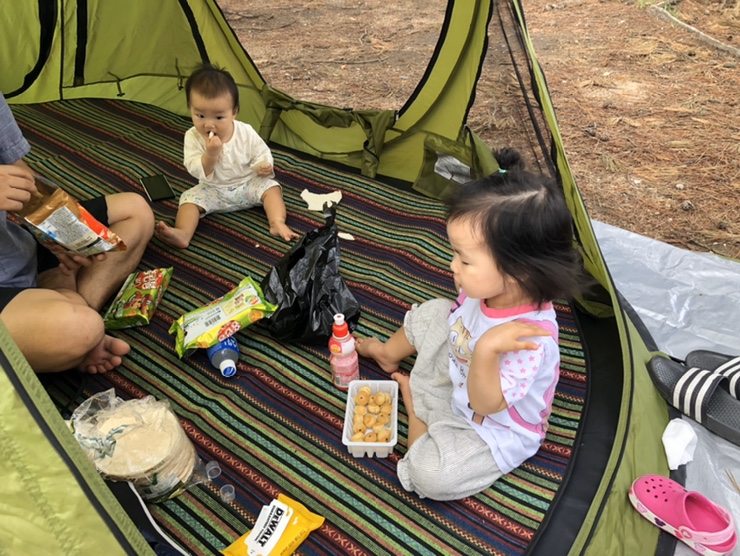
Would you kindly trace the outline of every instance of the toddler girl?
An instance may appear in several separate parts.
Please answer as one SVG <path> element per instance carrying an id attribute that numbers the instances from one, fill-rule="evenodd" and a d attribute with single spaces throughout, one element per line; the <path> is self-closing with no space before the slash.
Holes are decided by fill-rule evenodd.
<path id="1" fill-rule="evenodd" d="M 403 487 L 422 496 L 440 500 L 455 500 L 480 492 L 537 452 L 545 436 L 559 370 L 558 330 L 552 299 L 572 297 L 579 289 L 580 261 L 574 247 L 571 215 L 561 192 L 553 181 L 524 171 L 524 163 L 516 151 L 507 149 L 496 153 L 501 169 L 494 175 L 463 185 L 448 203 L 447 230 L 453 253 L 451 268 L 459 295 L 454 303 L 442 299 L 428 301 L 408 311 L 402 327 L 384 343 L 376 338 L 358 339 L 357 352 L 373 359 L 398 382 L 408 416 L 408 451 L 398 465 L 398 476 Z M 396 372 L 402 359 L 417 354 L 411 376 Z"/>

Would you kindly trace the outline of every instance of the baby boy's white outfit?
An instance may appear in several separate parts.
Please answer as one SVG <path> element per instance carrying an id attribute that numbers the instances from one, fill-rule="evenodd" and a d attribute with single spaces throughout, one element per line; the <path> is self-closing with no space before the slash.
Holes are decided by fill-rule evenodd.
<path id="1" fill-rule="evenodd" d="M 214 212 L 230 212 L 261 205 L 262 196 L 270 187 L 281 186 L 274 179 L 274 171 L 270 177 L 261 177 L 250 166 L 259 160 L 275 165 L 269 148 L 259 135 L 249 124 L 236 120 L 234 124 L 234 131 L 230 140 L 223 144 L 221 154 L 212 174 L 205 176 L 201 159 L 206 150 L 206 139 L 193 127 L 186 132 L 184 140 L 184 164 L 190 174 L 199 180 L 198 184 L 181 195 L 179 204 L 191 203 L 200 207 L 205 211 L 201 216 Z"/>

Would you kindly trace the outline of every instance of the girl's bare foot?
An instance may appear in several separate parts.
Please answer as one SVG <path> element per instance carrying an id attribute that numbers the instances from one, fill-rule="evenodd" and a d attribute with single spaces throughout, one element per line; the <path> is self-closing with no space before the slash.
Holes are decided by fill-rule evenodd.
<path id="1" fill-rule="evenodd" d="M 290 241 L 301 236 L 292 230 L 284 223 L 277 223 L 275 224 L 271 224 L 269 230 L 270 234 L 276 237 L 280 237 L 286 241 Z"/>
<path id="2" fill-rule="evenodd" d="M 186 237 L 187 233 L 182 230 L 170 226 L 162 221 L 158 221 L 155 227 L 154 236 L 169 245 L 181 249 L 186 249 L 189 245 L 190 238 Z"/>
<path id="3" fill-rule="evenodd" d="M 399 390 L 405 406 L 413 411 L 412 395 L 410 385 L 410 377 L 408 374 L 401 372 L 395 372 L 391 374 L 391 378 L 398 383 Z"/>
<path id="4" fill-rule="evenodd" d="M 105 335 L 100 344 L 86 355 L 84 359 L 78 368 L 82 371 L 92 374 L 103 373 L 111 370 L 122 363 L 122 357 L 130 351 L 130 347 L 125 341 Z"/>
<path id="5" fill-rule="evenodd" d="M 426 423 L 418 418 L 414 410 L 413 399 L 410 383 L 410 376 L 402 372 L 395 372 L 391 374 L 391 378 L 397 382 L 399 386 L 399 390 L 405 406 L 408 420 L 407 449 L 409 449 L 420 437 L 428 432 L 428 427 Z"/>
<path id="6" fill-rule="evenodd" d="M 367 338 L 356 338 L 356 350 L 360 356 L 374 359 L 382 369 L 389 374 L 393 373 L 399 369 L 399 361 L 388 356 L 386 352 L 386 345 L 378 339 L 374 337 Z"/>

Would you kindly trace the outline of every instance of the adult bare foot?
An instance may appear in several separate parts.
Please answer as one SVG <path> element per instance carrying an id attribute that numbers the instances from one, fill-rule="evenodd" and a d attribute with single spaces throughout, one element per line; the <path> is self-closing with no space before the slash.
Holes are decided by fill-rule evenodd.
<path id="1" fill-rule="evenodd" d="M 374 359 L 382 369 L 389 374 L 393 373 L 399 369 L 399 362 L 386 354 L 385 344 L 373 336 L 368 338 L 356 338 L 356 351 L 360 356 Z"/>
<path id="2" fill-rule="evenodd" d="M 122 363 L 122 357 L 130 351 L 130 347 L 125 341 L 106 335 L 98 346 L 88 353 L 78 368 L 82 371 L 92 374 L 103 373 L 111 370 Z"/>
<path id="3" fill-rule="evenodd" d="M 186 249 L 189 245 L 190 238 L 187 238 L 185 232 L 176 228 L 170 226 L 162 221 L 158 221 L 155 227 L 154 236 L 173 247 L 181 249 Z"/>
<path id="4" fill-rule="evenodd" d="M 286 224 L 282 223 L 278 223 L 273 225 L 270 225 L 269 232 L 272 236 L 279 237 L 286 241 L 290 241 L 299 237 L 301 237 L 297 233 L 290 229 Z"/>
<path id="5" fill-rule="evenodd" d="M 77 273 L 67 274 L 62 271 L 61 266 L 57 266 L 57 267 L 44 271 L 37 276 L 37 285 L 41 288 L 59 291 L 62 290 L 68 290 L 73 292 L 77 292 Z"/>

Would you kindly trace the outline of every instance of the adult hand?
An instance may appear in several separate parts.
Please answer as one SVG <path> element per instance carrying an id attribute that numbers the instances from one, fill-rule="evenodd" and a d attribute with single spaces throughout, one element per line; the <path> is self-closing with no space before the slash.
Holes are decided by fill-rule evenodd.
<path id="1" fill-rule="evenodd" d="M 31 198 L 37 191 L 32 173 L 25 169 L 15 165 L 0 165 L 0 210 L 9 211 L 19 211 Z"/>
<path id="2" fill-rule="evenodd" d="M 59 260 L 59 271 L 66 276 L 74 276 L 81 267 L 89 267 L 96 261 L 102 261 L 106 259 L 106 254 L 104 253 L 90 257 L 85 257 L 81 255 L 72 255 L 62 247 L 58 245 L 49 249 L 51 250 Z"/>

